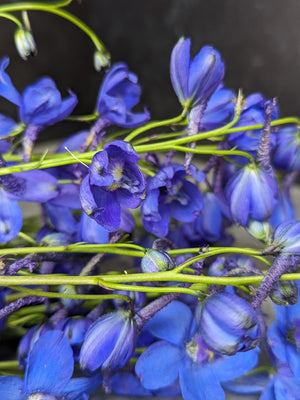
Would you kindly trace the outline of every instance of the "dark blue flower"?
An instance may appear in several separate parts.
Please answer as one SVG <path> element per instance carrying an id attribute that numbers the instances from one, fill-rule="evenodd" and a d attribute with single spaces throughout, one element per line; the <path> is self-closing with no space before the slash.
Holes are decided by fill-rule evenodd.
<path id="1" fill-rule="evenodd" d="M 263 221 L 271 216 L 277 201 L 277 183 L 273 173 L 270 171 L 266 171 L 258 166 L 250 164 L 247 164 L 246 166 L 235 173 L 228 183 L 226 189 L 226 196 L 228 200 L 233 221 L 245 227 L 250 218 L 260 221 Z"/>
<path id="2" fill-rule="evenodd" d="M 136 335 L 137 333 L 135 323 L 131 315 L 131 310 L 113 312 L 105 315 L 96 320 L 86 333 L 82 346 L 80 354 L 80 365 L 83 370 L 90 372 L 94 372 L 100 368 L 112 370 L 117 370 L 125 366 L 131 357 L 134 351 L 136 342 Z"/>
<path id="3" fill-rule="evenodd" d="M 122 209 L 121 207 L 136 208 L 140 205 L 144 196 L 145 184 L 143 175 L 137 164 L 139 157 L 130 144 L 122 141 L 117 140 L 105 146 L 103 151 L 96 153 L 93 158 L 89 169 L 89 173 L 83 180 L 80 189 L 80 198 L 82 207 L 89 217 L 94 219 L 108 231 L 114 231 L 120 228 Z"/>
<path id="4" fill-rule="evenodd" d="M 162 168 L 154 177 L 148 179 L 147 188 L 147 195 L 142 205 L 141 212 L 144 226 L 147 231 L 161 237 L 166 236 L 168 232 L 170 216 L 174 217 L 177 220 L 184 222 L 193 222 L 200 213 L 202 206 L 202 195 L 196 186 L 185 178 L 186 174 L 185 167 L 178 164 L 173 164 Z"/>
<path id="5" fill-rule="evenodd" d="M 184 108 L 190 108 L 206 102 L 222 81 L 224 74 L 224 64 L 218 51 L 209 46 L 204 46 L 191 62 L 190 57 L 190 47 L 191 43 L 190 39 L 180 38 L 172 51 L 170 65 L 170 73 L 172 84 L 180 102 Z"/>
<path id="6" fill-rule="evenodd" d="M 124 63 L 117 63 L 110 68 L 103 81 L 99 92 L 96 107 L 101 119 L 108 120 L 110 124 L 114 124 L 126 128 L 133 128 L 141 125 L 147 122 L 151 118 L 147 110 L 140 113 L 133 113 L 132 109 L 139 101 L 141 93 L 141 89 L 137 82 L 137 76 L 133 73 L 129 71 L 127 65 Z"/>
<path id="7" fill-rule="evenodd" d="M 198 400 L 225 399 L 225 394 L 221 386 L 222 382 L 237 378 L 254 367 L 257 361 L 258 348 L 244 353 L 238 353 L 233 356 L 221 356 L 216 354 L 208 348 L 203 339 L 195 330 L 195 325 L 191 311 L 186 305 L 177 301 L 173 301 L 152 318 L 145 327 L 160 340 L 149 346 L 138 359 L 135 370 L 143 386 L 149 390 L 155 390 L 169 386 L 179 378 L 181 393 L 185 400 Z M 180 324 L 177 323 L 180 315 Z"/>
<path id="8" fill-rule="evenodd" d="M 74 367 L 73 352 L 67 340 L 61 331 L 49 331 L 40 337 L 34 344 L 29 353 L 26 367 L 24 380 L 18 377 L 12 376 L 4 376 L 0 377 L 0 394 L 3 399 L 10 400 L 26 400 L 30 398 L 38 400 L 54 400 L 59 399 L 78 400 L 96 389 L 101 382 L 99 375 L 92 378 L 79 378 L 71 379 Z"/>

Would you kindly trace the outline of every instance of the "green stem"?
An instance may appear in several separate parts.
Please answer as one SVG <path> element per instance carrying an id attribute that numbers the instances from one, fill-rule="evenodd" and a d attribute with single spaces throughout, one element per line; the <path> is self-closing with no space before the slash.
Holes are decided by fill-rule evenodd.
<path id="1" fill-rule="evenodd" d="M 181 122 L 184 117 L 182 114 L 178 116 L 170 119 L 159 121 L 153 121 L 146 124 L 136 129 L 129 134 L 124 140 L 129 142 L 131 141 L 140 134 L 142 133 L 158 127 L 175 124 L 179 122 Z"/>
<path id="2" fill-rule="evenodd" d="M 30 295 L 51 298 L 64 298 L 68 299 L 89 300 L 95 300 L 99 301 L 107 300 L 120 299 L 129 302 L 131 301 L 129 297 L 125 295 L 117 294 L 102 294 L 96 295 L 98 294 L 68 294 L 52 292 L 45 291 L 15 286 L 10 286 L 11 289 L 24 293 L 24 297 Z"/>
<path id="3" fill-rule="evenodd" d="M 99 39 L 95 33 L 83 22 L 78 18 L 72 14 L 65 10 L 59 9 L 70 4 L 72 0 L 66 0 L 64 1 L 59 1 L 52 3 L 27 2 L 11 4 L 8 4 L 0 6 L 0 13 L 28 10 L 43 11 L 55 14 L 61 17 L 66 19 L 75 25 L 88 35 L 94 44 L 97 49 L 102 52 L 107 53 L 107 51 L 103 43 Z"/>
<path id="4" fill-rule="evenodd" d="M 206 146 L 199 146 L 193 149 L 182 146 L 170 145 L 169 149 L 171 149 L 187 153 L 202 154 L 218 155 L 223 156 L 227 155 L 234 156 L 242 156 L 247 158 L 251 161 L 255 161 L 254 160 L 253 156 L 246 152 L 237 150 L 217 150 L 216 147 Z"/>
<path id="5" fill-rule="evenodd" d="M 99 285 L 105 288 L 105 289 L 120 290 L 136 291 L 140 292 L 161 293 L 183 293 L 198 296 L 198 292 L 189 288 L 179 287 L 155 287 L 131 285 L 120 284 L 114 283 L 108 283 L 104 280 L 100 279 L 98 279 Z"/>
<path id="6" fill-rule="evenodd" d="M 22 23 L 18 18 L 11 14 L 7 13 L 0 12 L 0 17 L 5 18 L 13 22 L 20 28 L 24 27 L 23 26 Z"/>
<path id="7" fill-rule="evenodd" d="M 19 365 L 19 362 L 16 360 L 9 360 L 5 361 L 0 361 L 0 370 L 11 369 L 18 369 Z"/>
<path id="8" fill-rule="evenodd" d="M 257 284 L 261 283 L 264 276 L 258 275 L 243 277 L 225 277 L 203 276 L 197 276 L 185 274 L 179 274 L 172 271 L 166 271 L 168 272 L 150 273 L 121 274 L 109 275 L 85 276 L 69 276 L 56 274 L 46 275 L 37 275 L 31 274 L 19 276 L 0 276 L 0 286 L 14 286 L 29 285 L 33 286 L 46 285 L 94 285 L 99 286 L 99 281 L 108 287 L 110 284 L 142 282 L 156 282 L 163 281 L 167 282 L 194 283 L 198 283 L 212 285 L 227 285 L 236 286 Z M 288 273 L 281 276 L 280 280 L 300 280 L 300 273 Z M 47 297 L 47 292 L 42 292 L 36 291 L 32 294 Z M 74 295 L 66 295 L 53 293 L 53 297 L 68 296 L 72 297 Z M 127 290 L 130 290 L 131 285 L 128 285 Z M 158 288 L 154 288 L 156 293 Z M 172 293 L 172 288 L 169 289 Z M 87 296 L 94 296 L 92 295 L 84 295 Z"/>

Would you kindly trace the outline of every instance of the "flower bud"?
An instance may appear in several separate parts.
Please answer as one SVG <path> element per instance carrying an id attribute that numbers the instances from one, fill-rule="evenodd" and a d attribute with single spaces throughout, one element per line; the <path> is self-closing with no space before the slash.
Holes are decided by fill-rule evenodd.
<path id="1" fill-rule="evenodd" d="M 170 270 L 174 268 L 175 268 L 175 264 L 173 260 L 169 254 L 163 250 L 150 249 L 148 250 L 147 250 L 141 262 L 141 268 L 144 273 L 152 273 Z"/>
<path id="2" fill-rule="evenodd" d="M 80 365 L 82 369 L 89 372 L 93 372 L 100 368 L 104 369 L 117 370 L 123 367 L 129 360 L 134 352 L 136 340 L 136 326 L 134 321 L 131 316 L 131 311 L 117 311 L 105 315 L 99 318 L 88 330 L 81 348 L 80 357 Z"/>
<path id="3" fill-rule="evenodd" d="M 29 58 L 37 55 L 37 48 L 32 34 L 31 31 L 24 28 L 19 28 L 15 31 L 15 35 L 14 38 L 16 47 L 18 52 L 22 59 L 26 60 Z"/>
<path id="4" fill-rule="evenodd" d="M 110 58 L 109 54 L 102 51 L 96 50 L 94 53 L 94 67 L 97 72 L 99 72 L 102 68 L 109 67 L 110 65 Z"/>
<path id="5" fill-rule="evenodd" d="M 264 251 L 267 255 L 269 251 L 287 255 L 300 256 L 300 220 L 289 220 L 277 226 L 277 227 L 273 233 L 270 243 L 270 246 Z"/>
<path id="6" fill-rule="evenodd" d="M 247 351 L 255 347 L 259 339 L 259 327 L 257 323 L 257 317 L 255 312 L 251 306 L 242 298 L 234 294 L 223 292 L 208 297 L 204 302 L 201 310 L 199 332 L 208 346 L 215 351 L 225 355 L 233 355 L 240 351 Z"/>
<path id="7" fill-rule="evenodd" d="M 259 240 L 265 243 L 268 242 L 271 235 L 272 227 L 270 223 L 268 222 L 262 222 L 254 220 L 250 220 L 246 228 L 247 232 L 254 237 Z"/>
<path id="8" fill-rule="evenodd" d="M 274 284 L 269 294 L 270 297 L 275 304 L 284 306 L 293 305 L 297 303 L 298 297 L 298 286 L 296 282 L 297 281 L 290 280 L 292 281 L 279 281 Z"/>

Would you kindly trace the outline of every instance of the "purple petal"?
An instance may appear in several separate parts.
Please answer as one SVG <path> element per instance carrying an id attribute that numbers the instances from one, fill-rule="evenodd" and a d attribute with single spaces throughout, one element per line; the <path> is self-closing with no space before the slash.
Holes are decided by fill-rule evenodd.
<path id="1" fill-rule="evenodd" d="M 2 399 L 9 400 L 25 400 L 27 399 L 27 395 L 23 392 L 23 379 L 13 376 L 1 376 L 0 379 L 0 397 L 2 397 Z"/>
<path id="2" fill-rule="evenodd" d="M 170 65 L 170 72 L 171 80 L 174 90 L 178 97 L 181 104 L 183 105 L 189 99 L 188 84 L 189 71 L 190 59 L 190 47 L 191 43 L 190 39 L 184 39 L 182 36 L 179 40 L 172 51 Z"/>
<path id="3" fill-rule="evenodd" d="M 10 199 L 6 192 L 0 187 L 0 243 L 6 242 L 14 238 L 20 231 L 22 227 L 22 212 L 20 207 L 18 203 L 14 200 Z"/>

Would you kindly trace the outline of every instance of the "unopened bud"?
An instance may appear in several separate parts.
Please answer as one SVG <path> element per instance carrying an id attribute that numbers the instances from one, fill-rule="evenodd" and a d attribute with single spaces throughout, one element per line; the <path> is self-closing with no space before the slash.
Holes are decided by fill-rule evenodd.
<path id="1" fill-rule="evenodd" d="M 269 294 L 270 297 L 275 304 L 284 306 L 293 305 L 297 303 L 298 297 L 298 286 L 296 282 L 296 281 L 291 280 L 289 281 L 279 281 L 274 284 Z"/>
<path id="2" fill-rule="evenodd" d="M 110 65 L 110 55 L 107 53 L 97 50 L 94 53 L 94 67 L 97 72 L 99 72 L 102 68 L 109 67 Z"/>
<path id="3" fill-rule="evenodd" d="M 247 232 L 254 237 L 259 240 L 265 243 L 269 242 L 270 236 L 271 236 L 272 228 L 271 224 L 268 222 L 262 222 L 254 220 L 250 220 L 246 228 Z"/>
<path id="4" fill-rule="evenodd" d="M 174 268 L 175 264 L 173 260 L 169 254 L 166 251 L 162 250 L 150 249 L 146 251 L 145 255 L 142 259 L 141 264 L 141 268 L 144 273 L 152 273 L 170 270 Z"/>
<path id="5" fill-rule="evenodd" d="M 22 59 L 26 60 L 29 58 L 37 55 L 37 48 L 32 34 L 31 31 L 23 28 L 18 28 L 15 33 L 14 39 L 17 50 Z"/>

